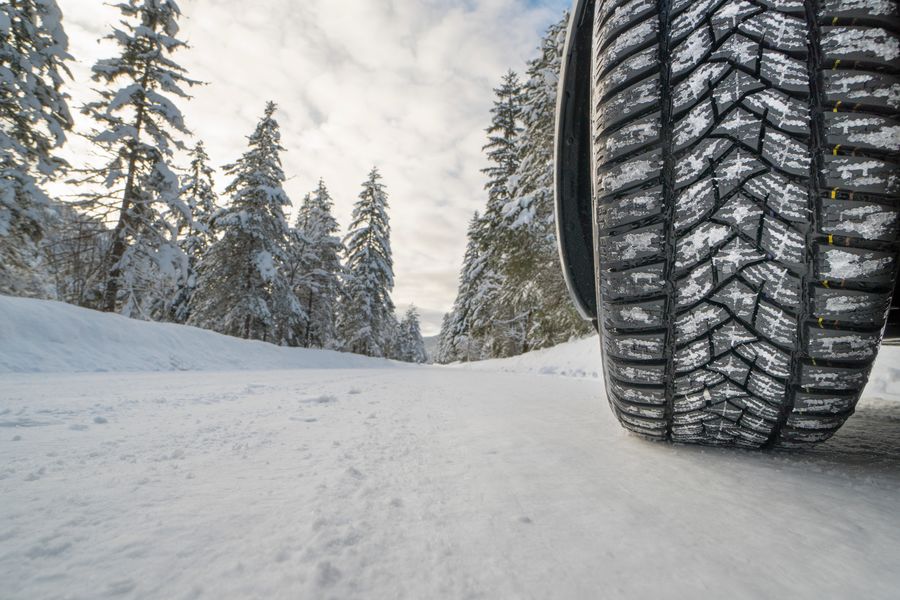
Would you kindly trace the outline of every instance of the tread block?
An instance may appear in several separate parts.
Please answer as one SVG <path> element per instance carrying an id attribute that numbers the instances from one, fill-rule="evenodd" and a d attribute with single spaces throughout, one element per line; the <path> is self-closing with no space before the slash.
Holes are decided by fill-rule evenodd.
<path id="1" fill-rule="evenodd" d="M 751 374 L 747 388 L 755 396 L 771 404 L 781 406 L 784 402 L 786 398 L 786 385 L 771 377 L 755 369 Z"/>
<path id="2" fill-rule="evenodd" d="M 710 341 L 705 338 L 696 341 L 683 348 L 676 350 L 674 360 L 676 373 L 683 373 L 693 371 L 708 363 L 712 356 Z"/>
<path id="3" fill-rule="evenodd" d="M 900 11 L 900 5 L 894 0 L 821 0 L 820 5 L 820 9 L 823 15 L 830 17 L 843 17 L 847 18 L 860 17 L 885 16 L 897 16 Z"/>
<path id="4" fill-rule="evenodd" d="M 744 100 L 743 104 L 758 114 L 766 114 L 766 120 L 784 131 L 804 136 L 808 136 L 811 123 L 810 122 L 809 108 L 807 104 L 780 91 L 770 88 L 749 96 Z"/>
<path id="5" fill-rule="evenodd" d="M 682 149 L 689 145 L 694 143 L 701 139 L 712 130 L 715 121 L 713 104 L 708 99 L 697 104 L 683 117 L 679 120 L 674 129 L 674 149 L 677 151 Z"/>
<path id="6" fill-rule="evenodd" d="M 824 431 L 830 431 L 835 430 L 843 424 L 847 418 L 836 416 L 804 415 L 793 413 L 787 419 L 786 427 L 799 430 Z"/>
<path id="7" fill-rule="evenodd" d="M 666 285 L 664 274 L 665 263 L 656 263 L 637 268 L 614 271 L 601 266 L 599 277 L 601 285 L 601 293 L 611 299 L 618 299 L 636 296 L 648 295 L 662 292 Z"/>
<path id="8" fill-rule="evenodd" d="M 600 48 L 604 48 L 609 41 L 615 38 L 624 30 L 650 17 L 656 17 L 658 9 L 657 0 L 634 0 L 617 6 L 613 3 L 606 3 L 610 6 L 606 10 L 607 17 L 603 19 L 604 9 L 599 10 L 597 17 L 599 28 L 596 34 L 595 44 Z"/>
<path id="9" fill-rule="evenodd" d="M 833 111 L 825 114 L 825 120 L 827 139 L 830 146 L 850 146 L 856 148 L 881 150 L 895 152 L 900 148 L 900 123 L 890 118 L 878 115 L 866 115 Z"/>
<path id="10" fill-rule="evenodd" d="M 881 339 L 880 333 L 864 333 L 848 331 L 830 330 L 814 328 L 809 331 L 809 344 L 807 352 L 810 357 L 818 359 L 858 361 L 869 361 L 875 358 Z"/>
<path id="11" fill-rule="evenodd" d="M 887 284 L 891 281 L 896 260 L 896 254 L 892 252 L 882 252 L 870 250 L 820 245 L 817 249 L 817 266 L 819 278 L 823 280 L 832 281 L 837 280 Z"/>
<path id="12" fill-rule="evenodd" d="M 598 209 L 598 226 L 601 230 L 618 227 L 659 215 L 662 211 L 662 188 L 659 186 L 642 190 L 606 201 Z"/>
<path id="13" fill-rule="evenodd" d="M 745 279 L 762 291 L 763 295 L 776 301 L 779 305 L 797 309 L 800 303 L 801 282 L 800 278 L 786 268 L 771 262 L 767 262 L 750 266 L 741 273 Z"/>
<path id="14" fill-rule="evenodd" d="M 658 328 L 664 325 L 666 315 L 665 300 L 658 300 L 653 302 L 633 303 L 615 305 L 604 302 L 603 313 L 607 327 L 632 328 Z"/>
<path id="15" fill-rule="evenodd" d="M 876 158 L 856 156 L 826 156 L 825 173 L 827 184 L 830 188 L 851 190 L 876 194 L 900 195 L 900 175 L 896 166 L 889 162 Z"/>
<path id="16" fill-rule="evenodd" d="M 879 27 L 865 27 L 835 26 L 837 27 L 822 27 L 821 50 L 828 64 L 835 63 L 836 61 L 873 63 L 889 66 L 900 57 L 900 36 Z"/>
<path id="17" fill-rule="evenodd" d="M 703 222 L 695 229 L 678 240 L 676 244 L 676 253 L 675 266 L 680 269 L 689 267 L 706 258 L 733 235 L 730 227 L 712 222 Z"/>
<path id="18" fill-rule="evenodd" d="M 760 229 L 760 224 L 763 217 L 763 210 L 750 198 L 740 193 L 731 197 L 725 204 L 713 217 L 714 221 L 730 225 L 734 231 L 739 231 L 751 238 L 755 238 Z"/>
<path id="19" fill-rule="evenodd" d="M 623 266 L 636 261 L 642 261 L 659 255 L 663 250 L 665 237 L 662 224 L 633 230 L 617 235 L 601 236 L 598 241 L 600 264 L 610 267 Z"/>
<path id="20" fill-rule="evenodd" d="M 759 144 L 760 134 L 762 130 L 762 120 L 752 113 L 738 106 L 721 119 L 713 131 L 713 135 L 725 137 L 741 142 L 745 145 L 752 148 L 757 148 Z"/>
<path id="21" fill-rule="evenodd" d="M 604 163 L 618 158 L 624 155 L 642 148 L 659 140 L 660 132 L 659 113 L 654 114 L 634 121 L 610 133 L 595 140 L 595 152 L 600 163 Z"/>
<path id="22" fill-rule="evenodd" d="M 743 270 L 750 265 L 758 263 L 767 257 L 755 245 L 736 237 L 715 252 L 712 260 L 717 280 L 723 281 Z"/>
<path id="23" fill-rule="evenodd" d="M 782 132 L 767 128 L 764 135 L 762 155 L 772 164 L 782 171 L 799 176 L 809 176 L 812 160 L 807 143 L 803 142 Z"/>
<path id="24" fill-rule="evenodd" d="M 646 18 L 627 28 L 623 29 L 603 48 L 595 62 L 595 69 L 601 76 L 613 66 L 618 63 L 625 57 L 633 53 L 635 48 L 639 47 L 659 37 L 659 18 Z"/>
<path id="25" fill-rule="evenodd" d="M 693 341 L 699 336 L 706 334 L 729 319 L 729 314 L 724 308 L 704 302 L 691 310 L 678 316 L 675 322 L 676 343 L 680 345 Z"/>
<path id="26" fill-rule="evenodd" d="M 767 46 L 776 48 L 783 51 L 806 54 L 807 48 L 807 35 L 808 27 L 805 18 L 799 18 L 776 11 L 766 11 L 753 16 L 742 23 L 738 28 L 742 31 L 751 35 L 756 39 L 765 40 Z"/>
<path id="27" fill-rule="evenodd" d="M 688 109 L 711 89 L 730 71 L 730 66 L 726 63 L 719 62 L 717 63 L 705 63 L 693 71 L 682 81 L 673 87 L 672 94 L 673 111 L 675 115 Z"/>
<path id="28" fill-rule="evenodd" d="M 820 223 L 823 232 L 830 234 L 861 238 L 867 240 L 877 240 L 891 242 L 896 241 L 900 235 L 900 213 L 893 207 L 869 202 L 823 199 L 820 204 Z"/>
<path id="29" fill-rule="evenodd" d="M 736 321 L 732 321 L 712 331 L 712 335 L 714 355 L 717 356 L 746 344 L 754 342 L 759 339 L 756 333 Z"/>
<path id="30" fill-rule="evenodd" d="M 855 397 L 824 394 L 814 394 L 802 392 L 798 392 L 795 396 L 794 401 L 794 412 L 798 414 L 811 415 L 831 415 L 846 414 L 853 409 L 856 403 Z"/>
<path id="31" fill-rule="evenodd" d="M 814 365 L 807 365 L 802 366 L 800 381 L 801 387 L 807 390 L 815 389 L 826 390 L 841 390 L 854 391 L 860 389 L 866 383 L 871 367 L 837 367 Z"/>
<path id="32" fill-rule="evenodd" d="M 597 105 L 594 110 L 596 124 L 603 128 L 599 133 L 604 129 L 615 127 L 626 121 L 634 115 L 639 114 L 652 107 L 658 107 L 661 102 L 659 76 L 656 75 L 635 84 L 615 94 L 608 100 Z"/>
<path id="33" fill-rule="evenodd" d="M 672 52 L 671 71 L 673 77 L 681 76 L 697 66 L 703 59 L 705 54 L 712 48 L 714 40 L 707 28 L 701 28 L 693 32 L 676 46 Z"/>
<path id="34" fill-rule="evenodd" d="M 711 263 L 704 263 L 695 268 L 685 277 L 679 280 L 676 285 L 676 302 L 678 307 L 684 307 L 694 303 L 705 297 L 710 292 L 713 290 L 715 283 L 713 269 Z"/>
<path id="35" fill-rule="evenodd" d="M 818 287 L 813 290 L 812 300 L 813 312 L 815 317 L 828 321 L 838 321 L 862 325 L 870 325 L 878 328 L 882 327 L 885 322 L 890 303 L 890 294 L 834 289 Z"/>
<path id="36" fill-rule="evenodd" d="M 791 92 L 802 93 L 809 93 L 809 78 L 805 63 L 801 60 L 789 57 L 779 52 L 768 50 L 764 50 L 762 54 L 762 61 L 760 67 L 761 76 L 779 89 Z"/>
<path id="37" fill-rule="evenodd" d="M 806 242 L 805 237 L 784 223 L 767 215 L 764 221 L 760 246 L 779 262 L 789 267 L 802 268 L 806 261 Z"/>
<path id="38" fill-rule="evenodd" d="M 679 231 L 697 224 L 706 214 L 712 210 L 716 202 L 714 186 L 714 180 L 710 177 L 706 177 L 679 192 L 675 203 L 674 220 L 675 231 Z"/>
<path id="39" fill-rule="evenodd" d="M 729 311 L 734 315 L 748 322 L 752 322 L 759 298 L 759 293 L 740 281 L 734 280 L 716 293 L 713 297 L 713 300 L 720 304 L 727 306 Z"/>
<path id="40" fill-rule="evenodd" d="M 755 343 L 745 345 L 740 347 L 735 351 L 747 360 L 752 362 L 754 367 L 773 377 L 780 378 L 789 378 L 791 371 L 791 355 L 784 350 L 778 348 L 766 340 L 761 340 Z"/>
<path id="41" fill-rule="evenodd" d="M 653 46 L 630 57 L 613 68 L 602 77 L 596 84 L 595 93 L 601 98 L 611 94 L 619 88 L 634 84 L 655 71 L 659 71 L 658 49 Z"/>
<path id="42" fill-rule="evenodd" d="M 853 108 L 862 105 L 887 109 L 900 110 L 900 78 L 888 74 L 858 71 L 836 71 L 832 70 L 824 72 L 825 94 L 828 101 Z"/>
<path id="43" fill-rule="evenodd" d="M 615 397 L 624 402 L 655 407 L 664 407 L 666 402 L 665 391 L 663 387 L 653 388 L 623 386 L 614 381 L 610 381 L 608 386 L 609 390 Z"/>
<path id="44" fill-rule="evenodd" d="M 797 348 L 798 326 L 796 317 L 765 301 L 759 303 L 754 325 L 757 330 L 765 333 L 766 338 L 782 347 L 793 349 Z"/>
<path id="45" fill-rule="evenodd" d="M 659 176 L 663 165 L 660 151 L 656 150 L 619 164 L 608 167 L 599 167 L 595 191 L 600 197 L 618 193 L 633 188 L 642 183 L 651 181 Z"/>
<path id="46" fill-rule="evenodd" d="M 676 397 L 687 394 L 690 394 L 717 385 L 726 379 L 721 374 L 706 370 L 694 370 L 685 375 L 677 375 L 675 378 L 675 391 Z"/>
<path id="47" fill-rule="evenodd" d="M 744 187 L 744 191 L 765 203 L 767 207 L 775 212 L 783 219 L 791 221 L 804 223 L 808 221 L 810 213 L 808 206 L 809 200 L 809 195 L 806 189 L 777 172 L 767 172 L 749 180 Z"/>
<path id="48" fill-rule="evenodd" d="M 629 360 L 662 360 L 665 356 L 665 334 L 619 334 L 607 332 L 604 338 L 606 345 L 606 350 L 611 356 Z"/>
<path id="49" fill-rule="evenodd" d="M 664 385 L 665 381 L 665 366 L 648 364 L 644 365 L 638 364 L 627 364 L 617 360 L 609 360 L 607 366 L 610 374 L 614 377 L 626 383 L 632 383 L 648 385 Z"/>

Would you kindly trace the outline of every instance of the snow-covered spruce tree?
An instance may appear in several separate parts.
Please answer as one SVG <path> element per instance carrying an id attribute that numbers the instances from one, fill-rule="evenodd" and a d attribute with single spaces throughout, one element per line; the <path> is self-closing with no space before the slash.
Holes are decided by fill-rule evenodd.
<path id="1" fill-rule="evenodd" d="M 542 40 L 539 55 L 528 64 L 528 79 L 523 89 L 522 132 L 517 141 L 518 164 L 510 188 L 510 197 L 503 208 L 504 232 L 503 279 L 500 302 L 522 317 L 522 351 L 555 345 L 577 334 L 587 333 L 588 327 L 577 315 L 568 300 L 566 287 L 558 261 L 555 228 L 553 159 L 558 80 L 561 66 L 568 20 L 567 16 L 550 27 Z"/>
<path id="2" fill-rule="evenodd" d="M 480 293 L 485 287 L 483 277 L 485 255 L 481 248 L 485 242 L 481 238 L 484 222 L 480 215 L 476 212 L 470 222 L 467 235 L 468 240 L 462 268 L 460 273 L 458 291 L 450 317 L 449 328 L 445 344 L 445 352 L 449 358 L 447 362 L 457 360 L 468 362 L 482 358 L 482 345 L 480 339 L 476 339 L 475 329 L 480 333 L 487 326 L 480 321 L 478 328 L 474 326 L 476 319 L 490 320 L 486 304 Z"/>
<path id="3" fill-rule="evenodd" d="M 99 100 L 86 104 L 82 111 L 97 123 L 89 138 L 107 158 L 100 167 L 89 170 L 84 182 L 93 186 L 85 196 L 93 203 L 95 211 L 104 211 L 115 220 L 102 308 L 132 316 L 147 317 L 161 289 L 175 291 L 176 282 L 187 275 L 187 258 L 176 243 L 177 218 L 190 213 L 180 199 L 181 185 L 169 165 L 174 149 L 184 148 L 178 136 L 188 134 L 182 115 L 172 99 L 189 98 L 184 88 L 197 84 L 169 57 L 186 44 L 177 38 L 180 11 L 174 0 L 128 0 L 115 4 L 124 18 L 108 37 L 117 43 L 119 50 L 118 56 L 98 61 L 93 68 L 93 78 L 99 85 Z M 94 192 L 96 186 L 102 186 L 103 192 Z"/>
<path id="4" fill-rule="evenodd" d="M 189 307 L 190 299 L 196 286 L 197 268 L 201 258 L 215 239 L 214 217 L 218 208 L 218 197 L 215 191 L 214 175 L 215 171 L 209 164 L 209 158 L 202 142 L 197 142 L 190 152 L 190 167 L 181 182 L 181 199 L 187 212 L 176 215 L 176 238 L 188 261 L 188 274 L 179 281 L 177 294 L 166 311 L 165 318 L 180 323 L 186 322 L 189 315 Z"/>
<path id="5" fill-rule="evenodd" d="M 53 152 L 65 142 L 65 133 L 72 125 L 66 95 L 61 88 L 68 70 L 65 63 L 71 58 L 67 51 L 68 41 L 62 25 L 62 15 L 55 0 L 6 0 L 0 3 L 0 293 L 36 297 L 55 297 L 54 284 L 40 242 L 53 218 L 52 204 L 41 188 L 42 181 L 58 173 L 65 164 Z"/>
<path id="6" fill-rule="evenodd" d="M 345 350 L 359 354 L 382 357 L 389 355 L 395 322 L 394 305 L 390 295 L 394 284 L 393 265 L 390 241 L 390 226 L 387 211 L 387 195 L 377 168 L 373 168 L 363 185 L 363 189 L 353 210 L 350 231 L 344 242 L 347 249 L 347 267 L 348 275 L 339 317 L 339 331 Z"/>
<path id="7" fill-rule="evenodd" d="M 453 311 L 443 314 L 441 327 L 438 338 L 437 350 L 433 358 L 435 363 L 440 364 L 447 364 L 456 361 L 451 342 L 451 325 L 454 318 Z"/>
<path id="8" fill-rule="evenodd" d="M 469 337 L 467 355 L 475 341 L 481 349 L 481 358 L 510 356 L 521 351 L 523 328 L 522 320 L 514 311 L 514 307 L 501 298 L 505 275 L 504 268 L 510 242 L 503 210 L 511 199 L 519 164 L 518 144 L 521 133 L 522 89 L 517 74 L 510 70 L 504 76 L 500 87 L 494 90 L 496 96 L 492 110 L 492 122 L 487 130 L 488 142 L 484 147 L 490 166 L 482 171 L 489 177 L 485 187 L 488 194 L 487 204 L 483 215 L 469 231 L 476 245 L 474 263 L 469 284 L 472 288 L 468 301 L 470 308 L 465 316 L 466 329 L 463 333 Z"/>
<path id="9" fill-rule="evenodd" d="M 324 181 L 320 180 L 316 190 L 306 196 L 298 213 L 288 252 L 288 274 L 294 292 L 304 309 L 307 318 L 298 333 L 298 343 L 304 347 L 319 348 L 334 348 L 338 346 L 336 323 L 337 308 L 343 272 L 342 257 L 345 251 L 341 239 L 336 235 L 340 229 L 332 213 L 333 203 Z"/>
<path id="10" fill-rule="evenodd" d="M 234 178 L 225 191 L 231 198 L 231 204 L 216 215 L 215 222 L 220 238 L 211 245 L 199 264 L 197 284 L 189 305 L 189 324 L 237 337 L 261 340 L 286 345 L 295 345 L 297 332 L 306 318 L 302 308 L 282 270 L 289 230 L 283 208 L 291 203 L 282 187 L 285 178 L 280 161 L 281 146 L 279 126 L 274 118 L 275 104 L 269 101 L 263 117 L 249 139 L 249 150 L 235 163 L 225 167 L 225 173 Z"/>
<path id="11" fill-rule="evenodd" d="M 399 324 L 399 338 L 400 354 L 399 359 L 405 362 L 421 364 L 427 363 L 428 359 L 422 335 L 419 315 L 415 306 L 410 306 Z"/>

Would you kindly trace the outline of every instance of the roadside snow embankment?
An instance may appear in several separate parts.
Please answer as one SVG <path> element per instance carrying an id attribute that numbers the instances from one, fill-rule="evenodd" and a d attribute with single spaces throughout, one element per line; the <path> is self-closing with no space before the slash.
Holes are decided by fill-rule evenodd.
<path id="1" fill-rule="evenodd" d="M 0 372 L 85 372 L 253 370 L 311 368 L 321 369 L 342 368 L 375 368 L 397 365 L 391 362 L 338 352 L 281 347 L 261 342 L 242 340 L 183 325 L 145 322 L 85 309 L 58 302 L 0 296 Z"/>

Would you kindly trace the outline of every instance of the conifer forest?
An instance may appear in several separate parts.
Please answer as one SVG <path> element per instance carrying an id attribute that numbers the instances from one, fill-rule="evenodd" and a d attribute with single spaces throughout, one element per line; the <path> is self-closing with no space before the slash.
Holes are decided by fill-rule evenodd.
<path id="1" fill-rule="evenodd" d="M 257 125 L 246 133 L 246 150 L 227 165 L 212 164 L 205 142 L 195 136 L 182 111 L 194 86 L 205 85 L 177 62 L 190 33 L 182 30 L 181 11 L 173 0 L 129 0 L 116 5 L 121 21 L 106 33 L 117 51 L 91 65 L 93 99 L 77 107 L 70 101 L 71 61 L 62 13 L 54 0 L 17 0 L 0 5 L 2 112 L 0 142 L 0 294 L 54 300 L 143 320 L 186 324 L 237 337 L 287 346 L 330 349 L 413 362 L 464 362 L 515 355 L 561 342 L 588 332 L 569 304 L 557 260 L 553 203 L 552 153 L 557 84 L 565 35 L 566 15 L 546 31 L 524 73 L 507 72 L 497 84 L 484 142 L 484 207 L 471 217 L 465 254 L 461 256 L 457 295 L 444 319 L 433 356 L 427 355 L 415 306 L 398 315 L 392 296 L 395 280 L 391 241 L 390 178 L 374 167 L 367 173 L 347 174 L 361 181 L 350 223 L 340 224 L 334 215 L 335 200 L 324 180 L 310 181 L 304 198 L 290 198 L 284 189 L 283 152 L 305 152 L 281 135 L 277 99 L 260 101 Z M 74 136 L 85 136 L 94 153 L 87 165 L 70 165 L 60 152 Z M 65 200 L 48 192 L 62 184 L 67 191 Z"/>

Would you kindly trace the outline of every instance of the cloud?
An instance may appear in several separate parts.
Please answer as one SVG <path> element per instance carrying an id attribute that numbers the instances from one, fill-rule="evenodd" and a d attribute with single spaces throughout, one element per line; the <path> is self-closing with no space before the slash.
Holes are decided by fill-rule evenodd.
<path id="1" fill-rule="evenodd" d="M 189 128 L 207 144 L 211 156 L 218 166 L 239 157 L 267 99 L 279 103 L 285 153 L 286 189 L 296 204 L 323 176 L 335 199 L 337 216 L 344 227 L 370 166 L 378 165 L 388 186 L 396 276 L 394 297 L 398 307 L 414 303 L 422 310 L 425 334 L 437 332 L 441 314 L 452 305 L 470 214 L 484 205 L 481 149 L 494 87 L 506 68 L 521 69 L 534 52 L 543 29 L 562 14 L 561 1 L 491 0 L 291 0 L 182 0 L 181 34 L 192 46 L 175 57 L 193 77 L 210 83 L 193 91 L 193 101 L 181 103 Z M 73 106 L 90 99 L 89 68 L 97 58 L 110 56 L 110 45 L 95 42 L 118 18 L 115 10 L 105 4 L 83 0 L 59 0 L 76 60 Z M 69 153 L 81 157 L 88 150 L 83 140 L 73 140 Z"/>

